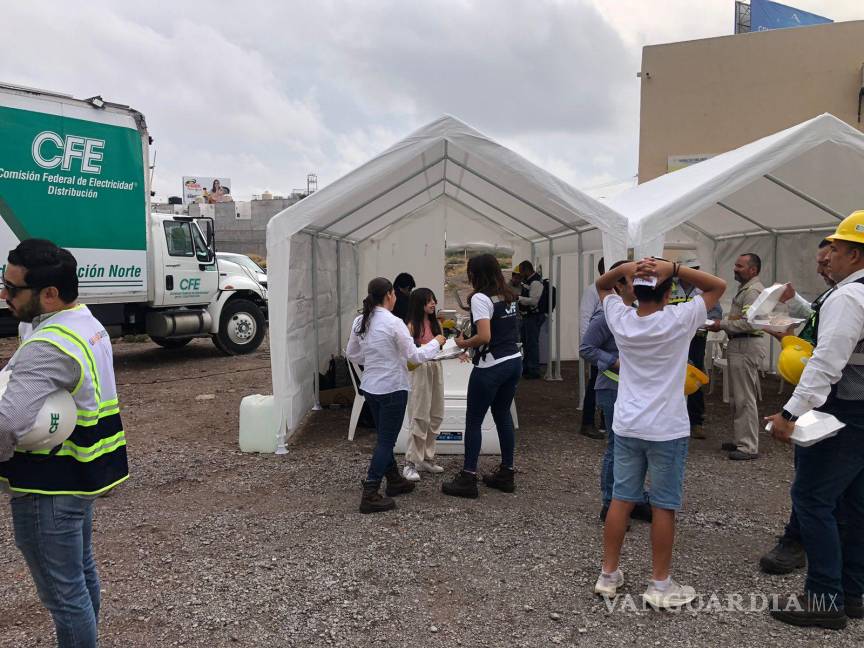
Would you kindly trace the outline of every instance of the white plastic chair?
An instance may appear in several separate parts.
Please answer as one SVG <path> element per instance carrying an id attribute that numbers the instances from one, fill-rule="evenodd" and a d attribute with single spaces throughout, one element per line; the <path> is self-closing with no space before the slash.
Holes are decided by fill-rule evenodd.
<path id="1" fill-rule="evenodd" d="M 350 418 L 348 436 L 348 440 L 353 441 L 360 415 L 362 411 L 365 401 L 365 396 L 359 392 L 359 384 L 362 378 L 362 370 L 353 362 L 349 362 L 349 373 L 355 392 L 355 397 Z"/>

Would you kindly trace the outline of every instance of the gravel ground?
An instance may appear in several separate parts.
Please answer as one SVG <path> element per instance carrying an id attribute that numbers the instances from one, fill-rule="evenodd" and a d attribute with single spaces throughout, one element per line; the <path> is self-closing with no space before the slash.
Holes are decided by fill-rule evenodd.
<path id="1" fill-rule="evenodd" d="M 709 401 L 709 440 L 692 442 L 673 575 L 705 595 L 705 610 L 675 613 L 622 609 L 612 612 L 590 592 L 599 569 L 602 529 L 597 519 L 599 460 L 604 444 L 576 434 L 575 366 L 564 365 L 565 383 L 530 381 L 519 387 L 518 492 L 512 496 L 484 488 L 476 501 L 453 500 L 440 494 L 440 477 L 425 477 L 415 493 L 400 498 L 397 512 L 367 516 L 358 514 L 359 486 L 375 436 L 361 429 L 354 444 L 346 440 L 348 410 L 328 410 L 311 415 L 285 456 L 241 454 L 237 448 L 238 408 L 243 395 L 271 392 L 268 349 L 243 358 L 223 358 L 204 340 L 178 351 L 164 351 L 149 343 L 117 343 L 117 372 L 133 478 L 97 506 L 94 537 L 103 590 L 102 647 L 165 646 L 597 646 L 863 645 L 864 623 L 852 622 L 844 632 L 794 629 L 772 621 L 765 612 L 718 611 L 728 596 L 768 595 L 802 590 L 803 574 L 772 578 L 759 573 L 755 560 L 772 544 L 787 515 L 792 453 L 766 437 L 759 462 L 729 462 L 718 449 L 730 421 L 717 389 Z M 0 581 L 4 585 L 0 646 L 19 647 L 53 644 L 51 619 L 39 602 L 24 563 L 12 541 L 9 515 L 0 516 Z M 648 526 L 636 522 L 625 543 L 626 592 L 638 596 L 650 576 Z M 777 383 L 766 378 L 763 412 L 777 411 Z M 443 457 L 449 475 L 459 468 L 459 457 Z M 0 355 L 9 356 L 12 342 L 3 341 Z M 481 467 L 491 469 L 495 460 L 484 458 Z"/>

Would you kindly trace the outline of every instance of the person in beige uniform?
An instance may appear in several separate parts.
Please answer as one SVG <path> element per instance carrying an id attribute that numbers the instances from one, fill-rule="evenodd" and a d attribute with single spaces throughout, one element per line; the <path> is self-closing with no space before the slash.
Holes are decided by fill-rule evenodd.
<path id="1" fill-rule="evenodd" d="M 763 333 L 750 325 L 746 318 L 748 309 L 765 288 L 758 278 L 761 268 L 761 258 L 753 253 L 745 253 L 738 257 L 734 266 L 734 276 L 739 285 L 727 318 L 715 322 L 709 330 L 726 332 L 729 338 L 727 353 L 727 378 L 730 382 L 730 391 L 733 415 L 733 442 L 722 443 L 722 449 L 728 451 L 729 460 L 752 460 L 758 458 L 759 415 L 757 409 L 757 397 L 760 365 L 764 357 L 764 351 L 761 340 Z"/>

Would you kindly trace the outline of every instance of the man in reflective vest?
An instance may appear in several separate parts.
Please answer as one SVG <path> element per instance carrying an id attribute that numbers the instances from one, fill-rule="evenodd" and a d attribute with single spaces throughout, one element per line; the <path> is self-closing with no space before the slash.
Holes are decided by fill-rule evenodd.
<path id="1" fill-rule="evenodd" d="M 706 439 L 703 429 L 705 410 L 704 394 L 701 388 L 687 397 L 687 406 L 691 429 L 691 438 L 698 439 Z M 688 361 L 702 372 L 705 368 L 705 360 L 707 337 L 707 330 L 703 328 L 698 330 L 696 334 L 690 343 Z M 674 278 L 669 301 L 669 305 L 675 305 L 690 302 L 703 291 L 689 284 L 679 278 Z M 722 319 L 722 308 L 719 303 L 708 311 L 708 319 L 718 321 Z M 700 261 L 694 257 L 684 259 L 680 262 L 681 266 L 700 270 Z"/>
<path id="2" fill-rule="evenodd" d="M 811 303 L 806 300 L 797 293 L 791 283 L 787 283 L 779 301 L 786 304 L 792 317 L 801 318 L 808 321 L 797 336 L 817 346 L 817 332 L 816 327 L 819 313 L 823 304 L 835 289 L 836 283 L 828 274 L 828 261 L 830 254 L 830 241 L 824 238 L 820 243 L 816 258 L 817 264 L 817 272 L 829 287 Z M 760 558 L 760 569 L 770 574 L 785 574 L 805 566 L 806 558 L 797 517 L 793 508 L 783 534 L 779 536 L 776 546 Z M 772 334 L 779 340 L 795 333 L 791 330 L 783 333 Z M 795 464 L 797 467 L 797 453 L 795 453 Z"/>
<path id="3" fill-rule="evenodd" d="M 814 409 L 831 415 L 845 425 L 835 435 L 806 446 L 796 446 L 796 473 L 791 491 L 792 501 L 807 559 L 807 576 L 803 595 L 788 597 L 772 607 L 771 614 L 778 620 L 797 626 L 813 626 L 838 629 L 846 626 L 848 618 L 864 618 L 864 542 L 864 428 L 864 213 L 862 209 L 842 221 L 831 237 L 828 271 L 838 286 L 825 301 L 816 317 L 817 344 L 792 395 L 781 411 L 769 417 L 774 438 L 789 442 L 798 418 Z M 844 512 L 846 532 L 841 532 L 835 512 L 842 502 Z"/>
<path id="4" fill-rule="evenodd" d="M 119 413 L 110 337 L 86 307 L 78 304 L 77 262 L 71 253 L 46 240 L 32 239 L 23 241 L 9 254 L 0 295 L 17 319 L 33 326 L 4 370 L 12 372 L 0 405 L 0 488 L 10 493 L 15 540 L 29 567 L 40 598 L 53 617 L 59 646 L 96 647 L 100 599 L 100 587 L 92 551 L 92 511 L 94 499 L 128 479 L 125 435 Z M 54 448 L 30 452 L 15 449 L 16 441 L 29 431 L 46 397 L 60 388 L 71 393 L 77 407 L 77 425 L 69 438 Z"/>

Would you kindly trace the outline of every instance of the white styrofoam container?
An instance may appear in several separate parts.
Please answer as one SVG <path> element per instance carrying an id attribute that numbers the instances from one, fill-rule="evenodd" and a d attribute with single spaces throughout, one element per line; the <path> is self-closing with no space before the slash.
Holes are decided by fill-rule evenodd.
<path id="1" fill-rule="evenodd" d="M 281 414 L 272 395 L 264 395 L 257 394 L 244 397 L 241 401 L 239 419 L 239 445 L 242 452 L 274 453 L 277 448 L 277 438 L 281 421 Z"/>

